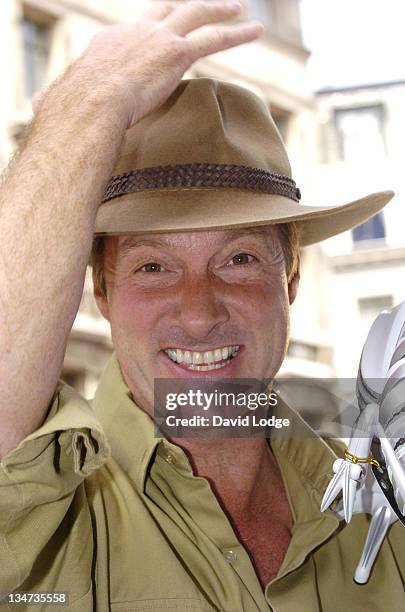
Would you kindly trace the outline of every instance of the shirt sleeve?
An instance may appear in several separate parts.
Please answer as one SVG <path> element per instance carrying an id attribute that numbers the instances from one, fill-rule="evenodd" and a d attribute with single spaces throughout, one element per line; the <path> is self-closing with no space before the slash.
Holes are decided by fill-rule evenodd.
<path id="1" fill-rule="evenodd" d="M 40 428 L 28 436 L 10 453 L 0 461 L 0 592 L 9 592 L 19 587 L 29 575 L 36 560 L 64 519 L 83 480 L 107 461 L 110 451 L 103 429 L 89 403 L 69 386 L 59 380 L 46 420 Z M 86 503 L 82 495 L 76 495 L 82 505 Z M 80 507 L 75 513 L 80 516 Z"/>

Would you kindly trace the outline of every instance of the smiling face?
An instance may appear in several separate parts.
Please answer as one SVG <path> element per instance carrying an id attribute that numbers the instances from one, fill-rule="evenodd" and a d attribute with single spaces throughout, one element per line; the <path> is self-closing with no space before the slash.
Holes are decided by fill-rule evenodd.
<path id="1" fill-rule="evenodd" d="M 96 289 L 95 295 L 100 311 L 110 321 L 113 344 L 126 382 L 139 406 L 152 415 L 154 378 L 269 378 L 275 375 L 284 359 L 289 333 L 289 305 L 294 300 L 298 282 L 297 274 L 288 286 L 284 258 L 277 226 L 246 229 L 105 237 L 104 264 L 107 298 Z"/>

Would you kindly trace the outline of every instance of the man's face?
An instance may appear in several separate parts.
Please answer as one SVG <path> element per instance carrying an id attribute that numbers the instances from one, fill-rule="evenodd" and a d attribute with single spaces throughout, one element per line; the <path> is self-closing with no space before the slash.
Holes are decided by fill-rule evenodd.
<path id="1" fill-rule="evenodd" d="M 125 380 L 139 406 L 152 414 L 154 378 L 249 378 L 264 379 L 275 375 L 284 359 L 289 332 L 289 305 L 295 297 L 296 280 L 288 287 L 283 253 L 277 226 L 259 228 L 124 236 L 106 236 L 105 241 L 104 269 L 107 288 L 107 299 L 96 293 L 98 305 L 103 315 L 110 321 L 113 343 Z"/>

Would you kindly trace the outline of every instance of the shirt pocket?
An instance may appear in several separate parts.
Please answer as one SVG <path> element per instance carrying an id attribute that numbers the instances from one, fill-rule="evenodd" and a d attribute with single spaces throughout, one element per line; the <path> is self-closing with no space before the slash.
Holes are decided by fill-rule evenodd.
<path id="1" fill-rule="evenodd" d="M 94 608 L 93 603 L 93 589 L 91 583 L 90 586 L 86 594 L 79 598 L 73 601 L 69 601 L 69 605 L 67 609 L 70 612 L 93 612 Z"/>

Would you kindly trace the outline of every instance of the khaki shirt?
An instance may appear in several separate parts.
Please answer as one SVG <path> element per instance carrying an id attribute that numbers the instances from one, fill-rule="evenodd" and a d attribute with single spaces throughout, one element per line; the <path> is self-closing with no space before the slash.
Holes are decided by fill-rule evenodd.
<path id="1" fill-rule="evenodd" d="M 319 507 L 336 456 L 324 441 L 310 434 L 294 436 L 297 427 L 307 427 L 297 415 L 293 418 L 291 437 L 273 436 L 271 446 L 281 470 L 294 520 L 291 543 L 277 577 L 271 581 L 263 592 L 247 552 L 241 544 L 205 479 L 194 476 L 185 454 L 180 448 L 155 435 L 152 420 L 134 404 L 129 390 L 123 381 L 117 360 L 114 354 L 101 381 L 92 405 L 66 385 L 60 383 L 46 421 L 42 427 L 28 437 L 0 463 L 0 591 L 69 592 L 69 611 L 91 612 L 124 611 L 240 612 L 267 611 L 283 612 L 396 611 L 405 610 L 404 577 L 405 562 L 404 529 L 398 522 L 393 526 L 383 544 L 368 584 L 360 587 L 353 582 L 353 574 L 361 554 L 369 523 L 367 515 L 356 515 L 348 526 L 341 524 L 331 510 L 321 514 Z M 5 606 L 4 609 L 54 610 L 59 608 L 44 605 L 33 608 Z"/>

